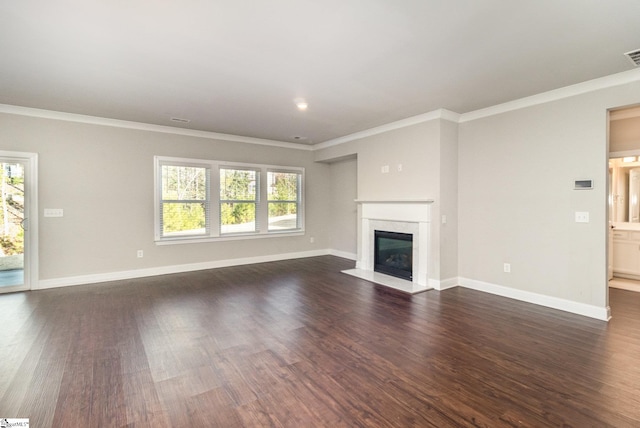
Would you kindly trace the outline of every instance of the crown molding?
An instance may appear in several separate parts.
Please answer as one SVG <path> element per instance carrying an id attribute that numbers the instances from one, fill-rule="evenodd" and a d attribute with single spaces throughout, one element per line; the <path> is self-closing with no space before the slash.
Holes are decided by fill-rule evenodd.
<path id="1" fill-rule="evenodd" d="M 319 150 L 390 131 L 433 120 L 441 119 L 456 123 L 462 123 L 554 101 L 586 93 L 634 82 L 640 81 L 640 69 L 633 69 L 627 71 L 591 80 L 485 108 L 461 114 L 445 109 L 440 109 L 393 122 L 326 141 L 313 145 L 305 145 L 273 140 L 181 128 L 114 119 L 4 104 L 0 104 L 0 113 L 4 113 L 25 116 L 121 128 L 187 136 L 277 147 L 300 150 L 311 151 Z"/>
<path id="2" fill-rule="evenodd" d="M 272 140 L 249 137 L 205 131 L 195 130 L 123 120 L 106 118 L 34 108 L 10 105 L 6 104 L 0 104 L 0 113 L 4 113 L 32 117 L 88 124 L 146 131 L 202 138 L 269 146 L 310 151 L 314 149 L 311 146 Z"/>
<path id="3" fill-rule="evenodd" d="M 457 123 L 460 118 L 460 114 L 444 109 L 440 109 L 404 119 L 344 136 L 313 145 L 313 150 L 318 150 L 342 144 L 348 142 L 379 134 L 432 120 L 441 119 Z"/>
<path id="4" fill-rule="evenodd" d="M 583 82 L 538 94 L 504 103 L 462 114 L 460 117 L 459 123 L 467 122 L 520 109 L 551 102 L 595 91 L 638 81 L 640 81 L 640 68 L 631 70 Z"/>
<path id="5" fill-rule="evenodd" d="M 440 109 L 369 129 L 314 145 L 312 150 L 318 150 L 389 131 L 436 119 L 442 119 L 457 123 L 463 123 L 503 113 L 562 99 L 598 90 L 617 86 L 633 82 L 640 81 L 640 68 L 627 71 L 595 79 L 504 103 L 482 109 L 460 114 L 444 109 Z"/>
<path id="6" fill-rule="evenodd" d="M 445 109 L 440 109 L 438 110 L 441 114 L 441 119 L 456 123 L 460 123 L 459 122 L 461 118 L 461 114 Z"/>

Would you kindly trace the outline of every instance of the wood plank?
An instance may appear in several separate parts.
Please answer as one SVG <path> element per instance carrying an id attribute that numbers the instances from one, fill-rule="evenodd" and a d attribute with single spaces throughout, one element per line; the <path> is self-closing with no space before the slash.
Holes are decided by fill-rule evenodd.
<path id="1" fill-rule="evenodd" d="M 608 323 L 462 288 L 407 295 L 339 272 L 354 266 L 352 261 L 324 256 L 58 289 L 0 295 L 0 338 L 5 341 L 0 350 L 0 417 L 31 417 L 31 423 L 40 427 L 77 426 L 95 427 L 248 426 L 407 426 L 436 427 L 567 426 L 640 427 L 640 294 L 618 289 L 609 290 L 613 319 Z"/>

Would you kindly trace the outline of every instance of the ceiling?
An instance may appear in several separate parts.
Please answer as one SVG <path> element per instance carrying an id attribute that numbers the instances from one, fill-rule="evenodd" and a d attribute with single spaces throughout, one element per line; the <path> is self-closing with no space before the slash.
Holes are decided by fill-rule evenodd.
<path id="1" fill-rule="evenodd" d="M 640 48 L 640 0 L 587 1 L 581 0 L 273 0 L 269 1 L 213 0 L 101 0 L 8 0 L 0 2 L 0 104 L 5 104 L 304 144 L 315 144 L 442 108 L 461 114 L 565 86 L 636 68 L 623 53 Z M 293 100 L 303 98 L 310 104 L 306 111 L 298 111 Z M 171 122 L 171 117 L 189 119 L 188 123 Z"/>

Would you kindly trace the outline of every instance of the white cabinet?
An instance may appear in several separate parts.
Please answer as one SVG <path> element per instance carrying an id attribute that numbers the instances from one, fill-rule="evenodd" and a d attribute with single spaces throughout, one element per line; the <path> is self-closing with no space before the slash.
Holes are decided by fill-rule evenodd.
<path id="1" fill-rule="evenodd" d="M 632 278 L 640 279 L 640 231 L 636 231 L 612 230 L 613 240 L 613 273 L 617 276 L 628 276 Z"/>
<path id="2" fill-rule="evenodd" d="M 634 223 L 640 222 L 640 202 L 639 198 L 640 192 L 640 168 L 634 168 L 629 171 L 629 214 L 628 221 Z"/>

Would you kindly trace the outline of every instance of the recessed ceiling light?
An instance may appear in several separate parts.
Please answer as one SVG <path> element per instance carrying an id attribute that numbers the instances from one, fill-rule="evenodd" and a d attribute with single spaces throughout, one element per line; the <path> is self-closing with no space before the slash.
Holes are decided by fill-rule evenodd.
<path id="1" fill-rule="evenodd" d="M 308 106 L 308 103 L 303 99 L 299 98 L 295 100 L 294 101 L 298 109 L 302 111 L 307 110 Z"/>

